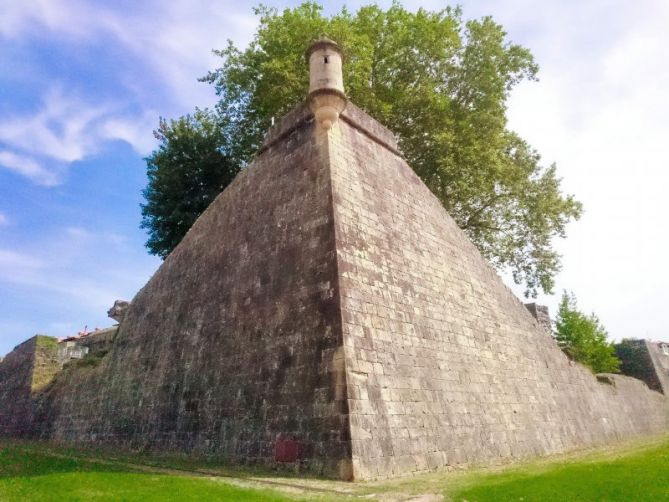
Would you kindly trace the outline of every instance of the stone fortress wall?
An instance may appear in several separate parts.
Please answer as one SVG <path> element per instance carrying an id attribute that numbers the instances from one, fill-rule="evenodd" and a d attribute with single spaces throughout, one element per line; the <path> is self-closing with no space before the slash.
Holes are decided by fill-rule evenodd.
<path id="1" fill-rule="evenodd" d="M 394 135 L 353 104 L 344 102 L 339 90 L 319 95 L 329 111 L 315 116 L 308 103 L 300 105 L 272 127 L 257 157 L 209 207 L 132 302 L 106 350 L 59 368 L 58 344 L 32 338 L 0 362 L 0 433 L 79 443 L 103 443 L 120 447 L 202 453 L 241 463 L 291 466 L 342 479 L 370 479 L 404 475 L 450 466 L 499 463 L 668 430 L 669 400 L 637 379 L 614 375 L 596 375 L 567 359 L 547 330 L 543 310 L 522 305 L 402 158 Z"/>

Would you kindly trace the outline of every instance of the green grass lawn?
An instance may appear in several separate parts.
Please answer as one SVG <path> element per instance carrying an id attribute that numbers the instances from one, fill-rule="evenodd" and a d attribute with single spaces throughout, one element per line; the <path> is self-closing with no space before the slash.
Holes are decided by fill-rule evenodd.
<path id="1" fill-rule="evenodd" d="M 78 458 L 56 458 L 51 451 L 37 453 L 33 451 L 34 445 L 25 448 L 18 443 L 7 447 L 0 447 L 0 501 L 96 501 L 100 500 L 129 501 L 168 501 L 172 500 L 197 501 L 219 500 L 234 501 L 283 501 L 294 500 L 287 496 L 271 490 L 243 488 L 202 477 L 137 472 L 130 468 L 117 465 L 101 464 Z"/>
<path id="2" fill-rule="evenodd" d="M 442 472 L 381 482 L 348 483 L 310 478 L 287 477 L 267 472 L 232 469 L 185 459 L 153 458 L 128 454 L 111 456 L 107 453 L 68 449 L 23 442 L 0 442 L 0 501 L 117 500 L 137 501 L 204 500 L 244 501 L 333 500 L 407 500 L 422 494 L 442 494 L 445 501 L 462 502 L 507 501 L 540 502 L 597 501 L 669 501 L 669 436 L 578 453 L 568 454 L 501 469 L 476 469 L 468 471 Z M 175 470 L 164 471 L 167 465 Z"/>
<path id="3" fill-rule="evenodd" d="M 569 501 L 669 501 L 669 442 L 665 439 L 661 444 L 629 451 L 616 451 L 606 454 L 596 454 L 584 459 L 575 458 L 567 461 L 546 463 L 542 465 L 530 465 L 493 475 L 474 477 L 468 480 L 469 486 L 451 493 L 453 501 L 481 502 L 486 501 L 560 502 Z"/>

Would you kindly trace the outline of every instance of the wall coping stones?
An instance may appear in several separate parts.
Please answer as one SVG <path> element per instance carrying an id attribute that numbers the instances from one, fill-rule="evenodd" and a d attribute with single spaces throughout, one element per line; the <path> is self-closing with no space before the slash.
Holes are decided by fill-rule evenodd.
<path id="1" fill-rule="evenodd" d="M 397 139 L 393 133 L 360 108 L 349 101 L 340 116 L 345 122 L 394 154 L 403 158 L 402 154 L 399 149 Z M 295 130 L 312 121 L 314 117 L 307 102 L 305 101 L 279 119 L 268 131 L 259 150 L 258 155 L 263 153 L 292 133 Z"/>

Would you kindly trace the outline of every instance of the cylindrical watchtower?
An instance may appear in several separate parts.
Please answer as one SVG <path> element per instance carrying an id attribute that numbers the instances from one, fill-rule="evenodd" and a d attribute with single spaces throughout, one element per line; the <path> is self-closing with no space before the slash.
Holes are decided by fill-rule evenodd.
<path id="1" fill-rule="evenodd" d="M 347 100 L 344 92 L 342 70 L 342 55 L 340 47 L 332 40 L 325 38 L 321 38 L 310 45 L 305 54 L 309 63 L 310 78 L 309 97 L 310 108 L 313 112 L 317 122 L 326 129 L 330 128 L 338 119 L 340 113 L 344 110 Z"/>

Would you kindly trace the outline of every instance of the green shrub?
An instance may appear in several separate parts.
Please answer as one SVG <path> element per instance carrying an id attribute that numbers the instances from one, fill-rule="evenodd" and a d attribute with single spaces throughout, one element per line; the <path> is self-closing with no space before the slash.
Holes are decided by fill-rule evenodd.
<path id="1" fill-rule="evenodd" d="M 564 291 L 555 323 L 556 329 L 554 335 L 563 351 L 572 359 L 581 363 L 590 368 L 593 372 L 598 373 L 606 372 L 611 373 L 619 373 L 620 361 L 615 355 L 615 350 L 613 344 L 607 341 L 608 334 L 595 314 L 586 315 L 577 309 L 576 299 L 573 293 L 570 295 Z"/>

